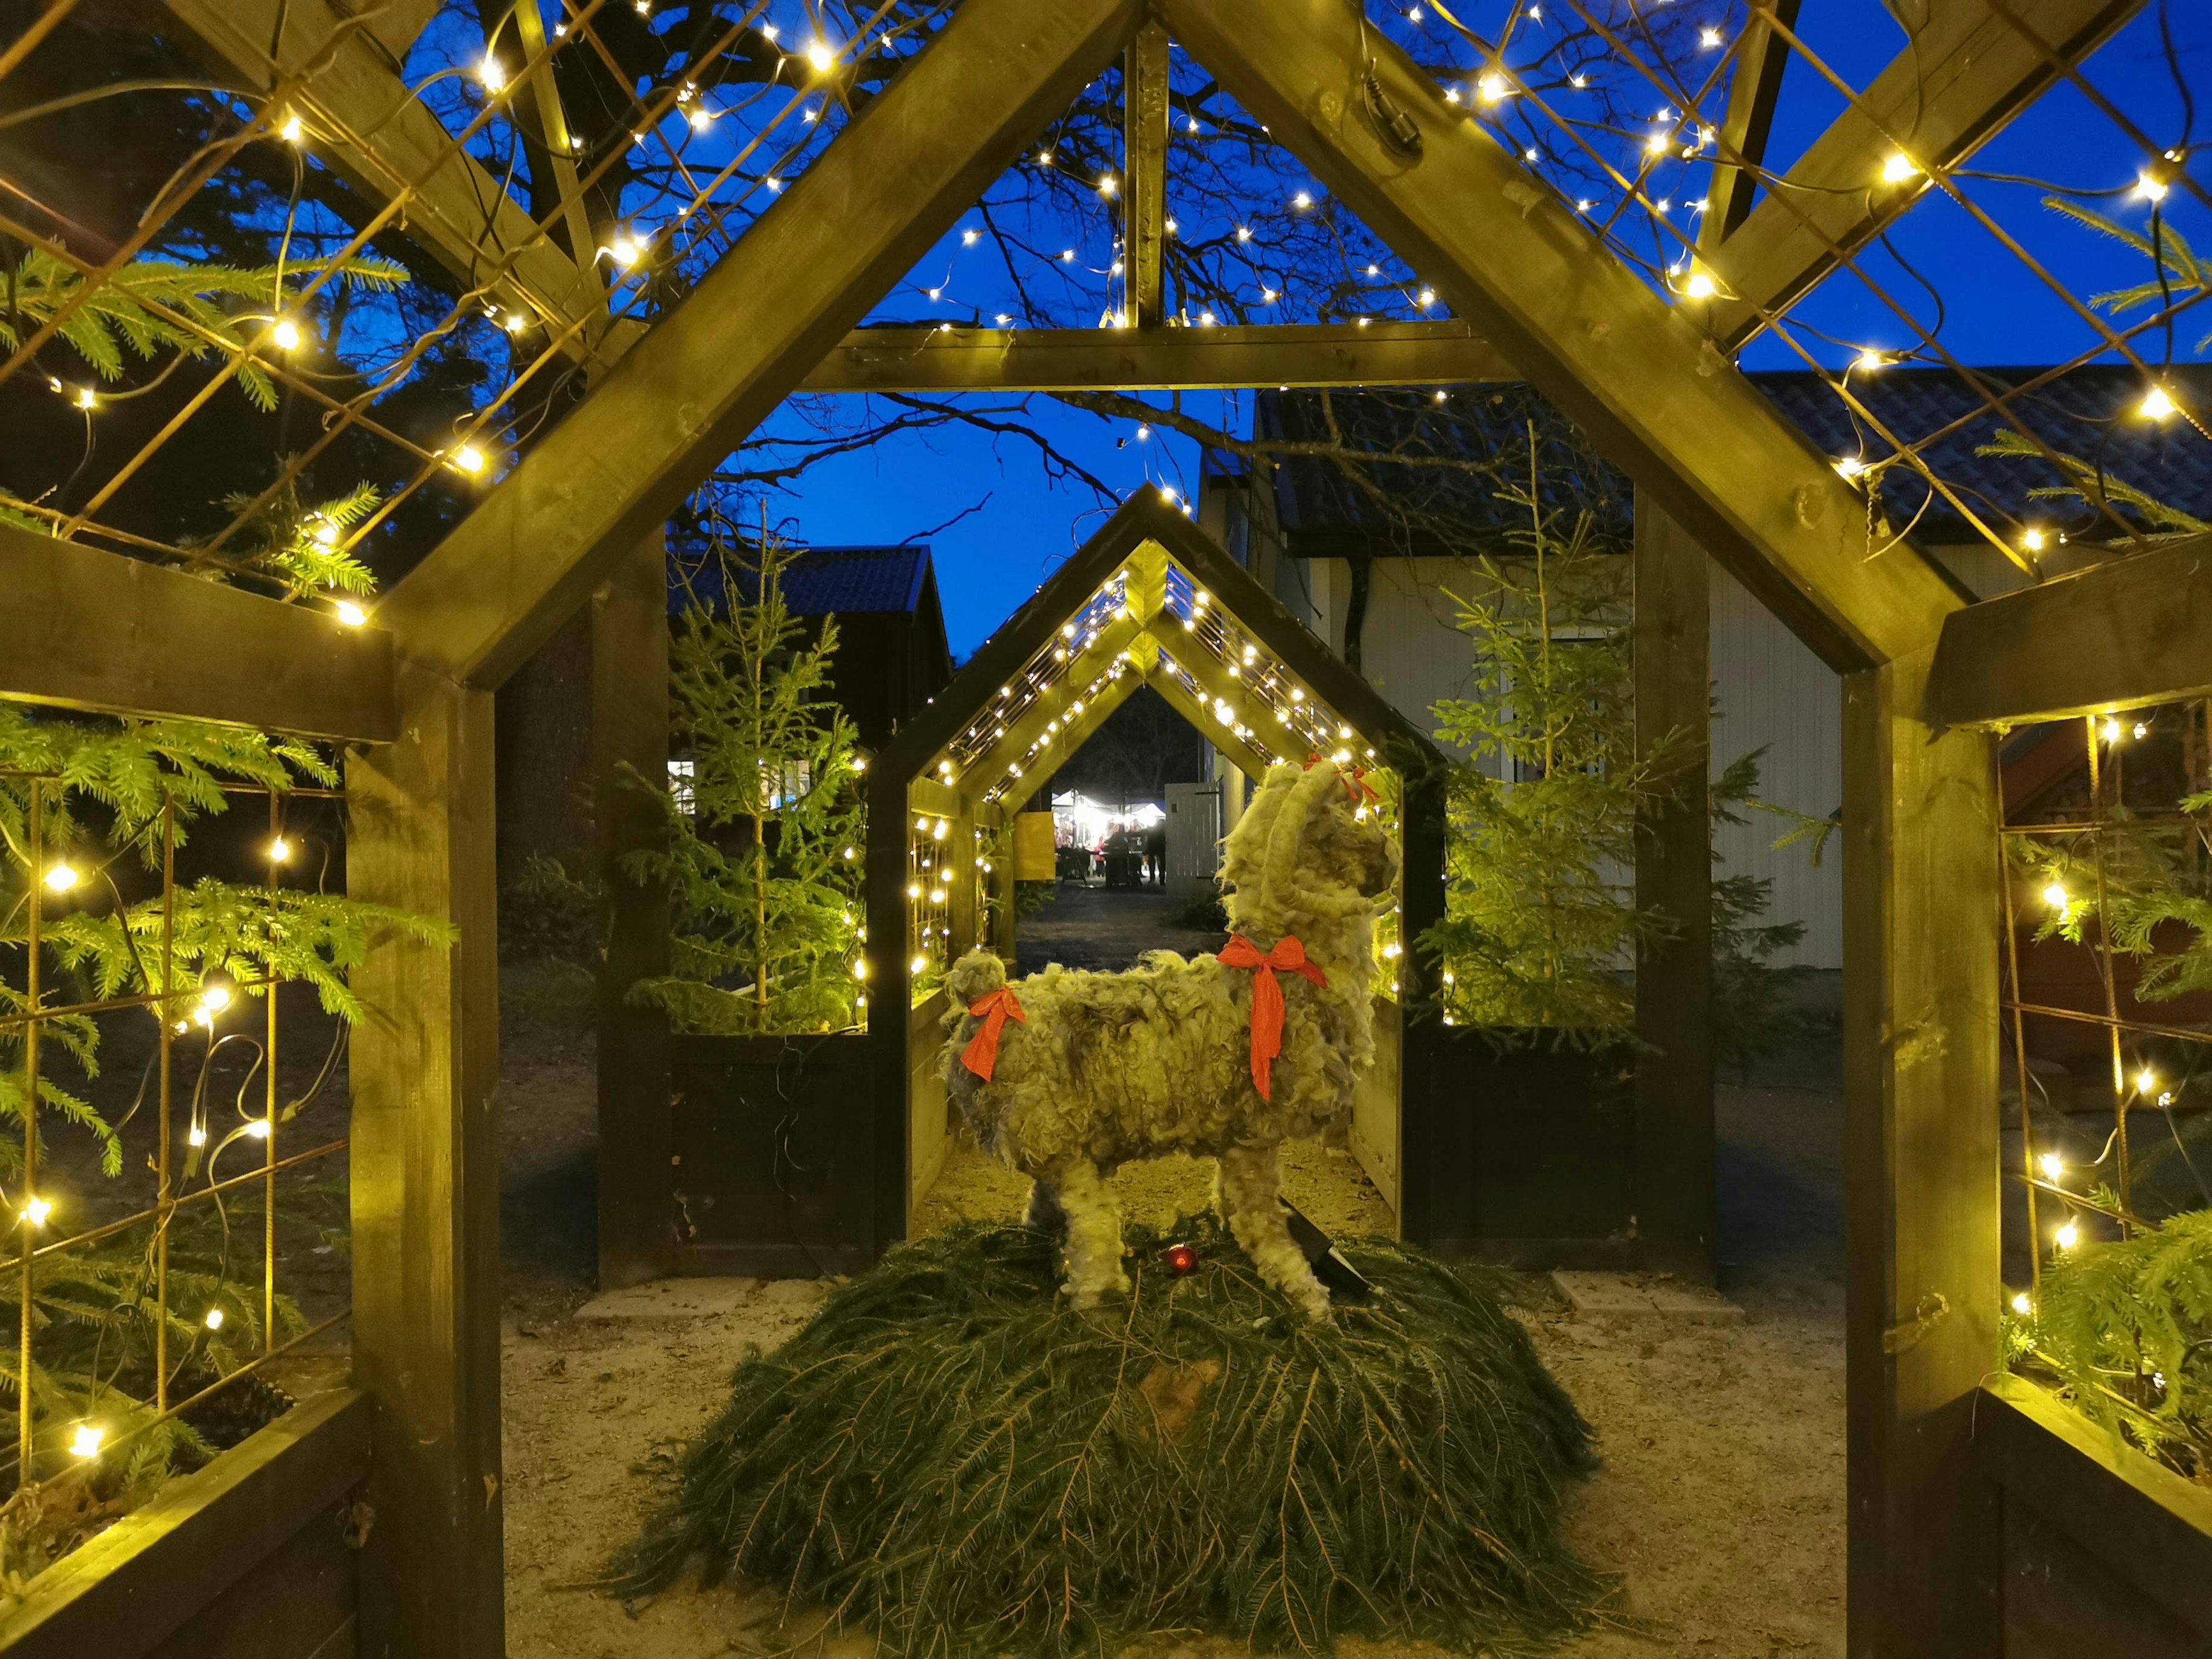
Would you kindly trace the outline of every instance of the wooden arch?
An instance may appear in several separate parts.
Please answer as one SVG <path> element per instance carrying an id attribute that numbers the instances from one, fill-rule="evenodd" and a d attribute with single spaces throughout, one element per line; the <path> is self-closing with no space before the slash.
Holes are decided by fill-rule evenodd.
<path id="1" fill-rule="evenodd" d="M 1334 384 L 1464 377 L 1500 358 L 1586 429 L 1666 520 L 1741 580 L 1844 676 L 1846 1042 L 1850 1146 L 1850 1649 L 1889 1659 L 1995 1650 L 1993 1514 L 1969 1437 L 1975 1398 L 1996 1345 L 1996 891 L 1990 721 L 2156 696 L 2151 672 L 2050 684 L 2061 665 L 2092 662 L 2073 624 L 2096 617 L 2110 671 L 2176 659 L 2148 647 L 2175 628 L 2173 591 L 2122 564 L 2040 593 L 1971 606 L 1903 541 L 1869 557 L 1864 501 L 1735 370 L 1732 351 L 2125 21 L 2141 0 L 1951 0 L 1930 7 L 1898 58 L 1750 208 L 1741 168 L 1716 179 L 1711 302 L 1670 304 L 1416 64 L 1338 0 L 963 0 L 939 33 L 669 313 L 647 329 L 594 326 L 595 289 L 416 102 L 386 63 L 435 6 L 397 0 L 344 34 L 326 0 L 165 0 L 169 12 L 255 87 L 297 94 L 349 180 L 453 269 L 588 341 L 611 368 L 353 635 L 251 595 L 182 594 L 205 584 L 0 526 L 0 560 L 22 602 L 0 610 L 0 690 L 28 700 L 349 738 L 352 892 L 455 923 L 458 946 L 380 939 L 356 983 L 380 1018 L 356 1035 L 352 1066 L 356 1379 L 378 1404 L 368 1499 L 380 1518 L 362 1557 L 364 1654 L 490 1655 L 501 1650 L 495 935 L 490 691 L 587 604 L 637 661 L 664 635 L 655 529 L 757 422 L 801 384 L 884 386 L 886 364 L 856 362 L 847 332 L 1156 13 L 1157 21 L 1447 300 L 1473 338 L 1335 335 L 1318 370 L 1287 337 L 1148 327 L 1058 341 L 953 328 L 895 353 L 896 371 L 966 386 Z M 661 1224 L 659 1180 L 601 1196 L 603 1231 Z M 1885 158 L 1903 145 L 1927 171 L 1910 185 L 1881 184 Z M 646 1123 L 639 1169 L 665 1177 L 666 1146 Z M 1367 117 L 1377 88 L 1407 124 L 1391 134 Z M 2202 643 L 2172 672 L 2197 686 Z M 653 732 L 625 757 L 651 769 Z"/>
<path id="2" fill-rule="evenodd" d="M 1402 859 L 1399 934 L 1409 942 L 1443 914 L 1445 757 L 1431 741 L 1188 518 L 1149 489 L 1131 499 L 985 643 L 924 713 L 875 757 L 870 770 L 866 900 L 870 981 L 868 1036 L 876 1091 L 874 1182 L 878 1239 L 903 1237 L 909 1210 L 936 1177 L 948 1142 L 941 1066 L 942 968 L 969 947 L 988 944 L 1012 956 L 1012 862 L 983 853 L 1052 772 L 1139 685 L 1149 684 L 1255 781 L 1274 762 L 1324 751 L 1385 771 L 1397 784 Z M 1425 1127 L 1407 1121 L 1401 1044 L 1435 1021 L 1435 965 L 1409 947 L 1401 957 L 1398 999 L 1378 1009 L 1378 1066 L 1359 1103 L 1353 1145 L 1395 1207 L 1402 1204 L 1397 1174 Z M 984 921 L 994 890 L 1006 925 L 994 935 Z"/>

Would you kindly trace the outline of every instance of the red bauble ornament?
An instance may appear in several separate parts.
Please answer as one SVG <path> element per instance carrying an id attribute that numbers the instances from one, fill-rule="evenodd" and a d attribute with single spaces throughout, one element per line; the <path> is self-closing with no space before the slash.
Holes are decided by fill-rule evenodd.
<path id="1" fill-rule="evenodd" d="M 1186 1277 L 1194 1270 L 1198 1259 L 1196 1250 L 1188 1243 L 1176 1243 L 1169 1247 L 1164 1253 L 1166 1263 L 1177 1277 Z"/>

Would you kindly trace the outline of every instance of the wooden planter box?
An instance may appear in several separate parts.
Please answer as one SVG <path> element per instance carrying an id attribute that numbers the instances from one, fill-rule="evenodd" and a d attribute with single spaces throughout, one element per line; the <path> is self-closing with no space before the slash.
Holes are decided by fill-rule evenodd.
<path id="1" fill-rule="evenodd" d="M 1980 1468 L 1994 1486 L 2002 1553 L 2001 1618 L 2005 1659 L 2068 1659 L 2084 1654 L 2124 1654 L 2130 1659 L 2197 1659 L 2212 1651 L 2212 1494 L 2116 1440 L 2043 1389 L 2008 1375 L 1986 1383 L 1975 1402 L 1975 1445 Z"/>
<path id="2" fill-rule="evenodd" d="M 368 1473 L 370 1406 L 366 1396 L 345 1389 L 305 1401 L 198 1471 L 169 1482 L 152 1499 L 33 1580 L 26 1599 L 0 1619 L 0 1651 L 15 1659 L 193 1659 L 218 1655 L 254 1659 L 335 1659 L 355 1653 L 360 1601 L 357 1552 L 368 1516 L 354 1513 L 356 1491 Z"/>
<path id="3" fill-rule="evenodd" d="M 1480 1030 L 1427 1024 L 1409 1029 L 1406 1036 L 1404 1200 L 1401 1210 L 1407 1237 L 1442 1254 L 1469 1255 L 1524 1268 L 1625 1267 L 1634 1265 L 1635 1140 L 1633 1054 L 1622 1048 L 1589 1054 L 1525 1048 L 1499 1052 Z"/>
<path id="4" fill-rule="evenodd" d="M 802 1037 L 674 1036 L 670 1041 L 670 1080 L 673 1139 L 672 1189 L 678 1237 L 678 1271 L 684 1274 L 795 1278 L 860 1272 L 874 1260 L 872 1069 L 865 1036 L 857 1032 Z"/>

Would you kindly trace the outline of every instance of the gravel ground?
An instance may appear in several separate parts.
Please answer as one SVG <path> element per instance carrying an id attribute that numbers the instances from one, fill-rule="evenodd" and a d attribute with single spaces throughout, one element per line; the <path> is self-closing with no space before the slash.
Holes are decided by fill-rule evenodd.
<path id="1" fill-rule="evenodd" d="M 1599 1632 L 1563 1650 L 1572 1659 L 1675 1654 L 1740 1659 L 1844 1654 L 1844 1403 L 1841 1109 L 1832 1040 L 1807 1043 L 1752 1085 L 1721 1091 L 1723 1292 L 1746 1311 L 1738 1325 L 1577 1318 L 1538 1283 L 1524 1316 L 1540 1351 L 1596 1428 L 1606 1467 L 1569 1497 L 1569 1539 L 1589 1559 L 1622 1573 L 1624 1606 L 1653 1633 Z M 753 1345 L 769 1348 L 801 1326 L 821 1291 L 810 1282 L 732 1285 L 712 1312 L 610 1321 L 577 1319 L 590 1288 L 592 1085 L 588 1053 L 529 1038 L 510 1041 L 504 1081 L 507 1297 L 504 1366 L 509 1654 L 525 1659 L 687 1659 L 802 1644 L 828 1659 L 860 1659 L 871 1648 L 863 1635 L 777 1628 L 774 1595 L 761 1590 L 678 1591 L 631 1607 L 588 1588 L 642 1516 L 653 1474 L 718 1408 L 728 1374 Z M 1351 1159 L 1304 1145 L 1285 1149 L 1285 1190 L 1326 1230 L 1347 1233 L 1375 1228 L 1388 1214 Z M 917 1223 L 929 1227 L 1018 1209 L 1020 1184 L 978 1155 L 957 1157 Z M 1211 1171 L 1180 1158 L 1117 1177 L 1126 1212 L 1144 1217 L 1204 1201 Z M 1235 1659 L 1233 1644 L 1147 1644 L 1145 1659 Z M 1346 1644 L 1344 1659 L 1401 1659 L 1389 1644 Z"/>

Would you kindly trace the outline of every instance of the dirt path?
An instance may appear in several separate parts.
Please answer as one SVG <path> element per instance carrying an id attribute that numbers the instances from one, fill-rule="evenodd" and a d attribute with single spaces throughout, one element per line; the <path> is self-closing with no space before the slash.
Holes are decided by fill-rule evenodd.
<path id="1" fill-rule="evenodd" d="M 1831 1052 L 1808 1049 L 1783 1070 L 1801 1085 L 1722 1091 L 1723 1290 L 1747 1315 L 1735 1326 L 1570 1317 L 1563 1302 L 1526 1315 L 1539 1349 L 1597 1429 L 1607 1467 L 1570 1498 L 1570 1539 L 1589 1559 L 1624 1572 L 1627 1608 L 1656 1624 L 1653 1638 L 1602 1632 L 1565 1650 L 1571 1659 L 1684 1655 L 1735 1659 L 1844 1654 L 1844 1455 L 1840 1108 Z M 678 1286 L 664 1314 L 610 1322 L 574 1317 L 589 1292 L 591 1074 L 586 1056 L 521 1044 L 511 1049 L 506 1079 L 508 1307 L 504 1354 L 509 1654 L 523 1659 L 687 1659 L 773 1646 L 773 1597 L 757 1591 L 675 1592 L 635 1609 L 581 1589 L 641 1517 L 653 1469 L 710 1419 L 749 1345 L 772 1346 L 802 1324 L 820 1291 L 811 1284 L 734 1285 L 714 1307 L 674 1305 L 700 1288 Z M 1326 1229 L 1350 1232 L 1374 1225 L 1381 1206 L 1348 1158 L 1301 1146 L 1286 1156 L 1286 1189 Z M 924 1224 L 1018 1209 L 1019 1184 L 972 1153 L 955 1163 Z M 1139 1216 L 1202 1200 L 1210 1172 L 1186 1159 L 1120 1177 L 1124 1208 Z M 1170 1644 L 1159 1659 L 1229 1659 L 1228 1644 Z M 827 1643 L 827 1659 L 864 1659 L 866 1639 L 849 1634 Z M 1398 1650 L 1354 1643 L 1345 1659 L 1400 1659 Z"/>

